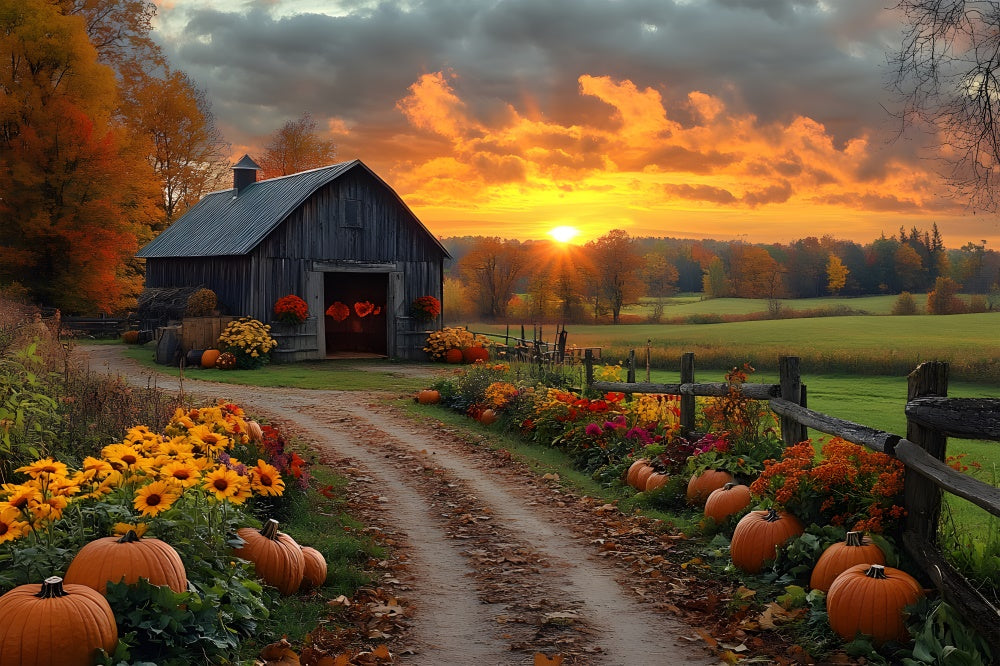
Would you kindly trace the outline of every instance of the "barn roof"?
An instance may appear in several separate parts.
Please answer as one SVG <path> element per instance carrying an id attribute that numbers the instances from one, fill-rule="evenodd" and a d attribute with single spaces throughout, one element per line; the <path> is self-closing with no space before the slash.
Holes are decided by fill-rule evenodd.
<path id="1" fill-rule="evenodd" d="M 243 188 L 237 197 L 235 188 L 209 193 L 158 236 L 140 250 L 136 256 L 143 258 L 226 256 L 245 255 L 251 251 L 290 214 L 318 189 L 356 168 L 364 169 L 393 194 L 410 214 L 409 208 L 387 184 L 358 159 L 350 161 L 253 183 Z M 445 257 L 451 256 L 440 243 L 414 215 L 413 219 L 441 250 Z"/>

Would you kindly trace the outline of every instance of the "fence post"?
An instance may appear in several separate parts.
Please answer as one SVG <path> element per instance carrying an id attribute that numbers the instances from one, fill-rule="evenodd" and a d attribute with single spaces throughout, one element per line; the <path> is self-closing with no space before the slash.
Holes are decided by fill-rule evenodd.
<path id="1" fill-rule="evenodd" d="M 904 479 L 904 504 L 907 511 L 904 529 L 931 544 L 935 543 L 941 503 L 941 490 L 934 482 L 908 470 Z M 908 375 L 908 401 L 925 396 L 947 397 L 949 363 L 935 361 L 922 363 Z M 922 448 L 935 458 L 944 461 L 946 453 L 947 437 L 908 419 L 906 439 Z"/>
<path id="2" fill-rule="evenodd" d="M 685 434 L 694 430 L 695 426 L 695 408 L 696 399 L 694 395 L 688 394 L 682 394 L 680 398 L 680 421 L 682 430 Z M 681 356 L 680 379 L 681 384 L 691 384 L 695 382 L 694 365 L 694 352 L 686 352 Z"/>
<path id="3" fill-rule="evenodd" d="M 781 398 L 795 404 L 804 406 L 803 392 L 799 367 L 799 358 L 794 356 L 784 356 L 779 358 L 779 378 L 781 394 Z M 793 419 L 783 416 L 780 419 L 781 438 L 787 447 L 808 439 L 807 428 Z"/>
<path id="4" fill-rule="evenodd" d="M 593 350 L 587 347 L 584 354 L 585 376 L 585 385 L 587 390 L 589 390 L 594 381 L 594 369 L 593 365 L 594 359 L 593 354 Z"/>
<path id="5" fill-rule="evenodd" d="M 636 377 L 635 368 L 635 351 L 633 348 L 629 353 L 627 361 L 627 377 L 626 381 L 629 383 L 635 383 L 635 375 Z"/>

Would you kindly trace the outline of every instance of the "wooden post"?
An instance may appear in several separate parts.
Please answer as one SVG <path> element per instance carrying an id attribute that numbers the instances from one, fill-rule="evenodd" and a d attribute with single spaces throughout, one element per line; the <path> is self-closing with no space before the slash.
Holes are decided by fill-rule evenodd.
<path id="1" fill-rule="evenodd" d="M 557 355 L 558 361 L 561 363 L 565 362 L 566 345 L 567 343 L 568 333 L 564 326 L 558 335 Z"/>
<path id="2" fill-rule="evenodd" d="M 904 530 L 931 544 L 936 543 L 937 526 L 940 514 L 941 498 L 940 488 L 932 481 L 914 473 L 907 472 L 904 481 L 904 507 L 907 511 Z M 943 362 L 926 362 L 919 365 L 908 377 L 908 401 L 927 396 L 947 397 L 949 366 Z M 922 448 L 939 460 L 944 461 L 946 455 L 947 437 L 908 419 L 906 439 Z"/>
<path id="3" fill-rule="evenodd" d="M 682 394 L 680 401 L 680 420 L 682 433 L 686 434 L 692 432 L 695 427 L 695 406 L 696 399 L 694 395 L 688 394 Z M 681 384 L 691 384 L 695 382 L 694 361 L 694 353 L 690 352 L 682 354 L 680 372 L 680 380 Z"/>
<path id="4" fill-rule="evenodd" d="M 635 351 L 633 348 L 629 353 L 627 363 L 627 377 L 626 381 L 629 383 L 635 383 Z"/>
<path id="5" fill-rule="evenodd" d="M 801 379 L 799 368 L 799 358 L 792 356 L 779 357 L 779 380 L 781 391 L 781 398 L 795 404 L 804 406 Z M 793 419 L 783 416 L 780 419 L 781 437 L 787 447 L 808 439 L 807 428 Z"/>
<path id="6" fill-rule="evenodd" d="M 651 339 L 647 339 L 645 362 L 646 360 L 646 382 L 651 383 Z"/>
<path id="7" fill-rule="evenodd" d="M 593 350 L 587 347 L 584 354 L 585 376 L 585 382 L 587 391 L 594 382 L 594 369 L 593 365 L 594 361 Z"/>

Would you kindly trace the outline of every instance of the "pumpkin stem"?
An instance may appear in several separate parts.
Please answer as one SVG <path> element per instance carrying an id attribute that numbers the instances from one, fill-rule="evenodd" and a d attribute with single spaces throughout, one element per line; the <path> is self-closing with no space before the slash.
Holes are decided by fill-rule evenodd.
<path id="1" fill-rule="evenodd" d="M 278 529 L 279 525 L 278 521 L 272 518 L 268 520 L 260 531 L 261 535 L 271 540 L 278 540 Z"/>
<path id="2" fill-rule="evenodd" d="M 781 519 L 781 517 L 773 507 L 767 509 L 767 515 L 763 518 L 767 522 L 775 522 Z"/>
<path id="3" fill-rule="evenodd" d="M 130 529 L 116 542 L 121 544 L 128 543 L 133 543 L 141 541 L 141 538 L 134 530 Z"/>
<path id="4" fill-rule="evenodd" d="M 866 577 L 877 579 L 887 579 L 885 572 L 885 566 L 877 564 L 872 564 L 869 568 L 865 573 Z"/>
<path id="5" fill-rule="evenodd" d="M 850 531 L 852 532 L 847 532 L 845 540 L 845 545 L 850 546 L 859 547 L 863 545 L 863 541 L 864 533 L 859 531 Z"/>
<path id="6" fill-rule="evenodd" d="M 738 485 L 737 483 L 733 482 L 728 482 L 723 486 L 723 490 L 730 490 Z"/>
<path id="7" fill-rule="evenodd" d="M 70 593 L 65 591 L 62 584 L 63 578 L 56 576 L 52 576 L 44 580 L 38 593 L 33 596 L 40 598 L 56 598 L 66 596 Z"/>

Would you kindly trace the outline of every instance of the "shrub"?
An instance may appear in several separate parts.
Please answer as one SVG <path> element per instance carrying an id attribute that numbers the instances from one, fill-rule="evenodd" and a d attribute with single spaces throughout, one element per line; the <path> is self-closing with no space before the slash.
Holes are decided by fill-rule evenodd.
<path id="1" fill-rule="evenodd" d="M 914 315 L 918 314 L 918 309 L 915 300 L 910 292 L 903 291 L 897 298 L 891 311 L 892 315 L 897 315 L 901 316 Z"/>
<path id="2" fill-rule="evenodd" d="M 139 339 L 139 331 L 135 330 L 127 330 L 122 335 L 122 339 L 123 343 L 128 344 L 137 344 Z"/>
<path id="3" fill-rule="evenodd" d="M 216 310 L 218 302 L 215 292 L 206 288 L 202 288 L 191 294 L 188 298 L 185 311 L 186 316 L 194 317 L 209 316 Z"/>
<path id="4" fill-rule="evenodd" d="M 422 350 L 428 353 L 432 360 L 444 360 L 447 353 L 451 348 L 460 350 L 469 347 L 476 346 L 485 347 L 489 345 L 489 340 L 483 336 L 477 335 L 463 328 L 456 328 L 446 327 L 440 330 L 431 332 L 428 336 L 427 344 Z"/>
<path id="5" fill-rule="evenodd" d="M 237 367 L 241 369 L 252 369 L 259 368 L 270 360 L 270 352 L 278 343 L 269 335 L 270 327 L 255 319 L 248 317 L 242 317 L 229 323 L 219 338 L 220 347 L 236 357 Z"/>
<path id="6" fill-rule="evenodd" d="M 959 288 L 959 284 L 950 278 L 940 277 L 936 280 L 934 289 L 927 296 L 927 314 L 959 314 L 965 312 L 966 308 L 964 303 L 957 295 Z"/>

